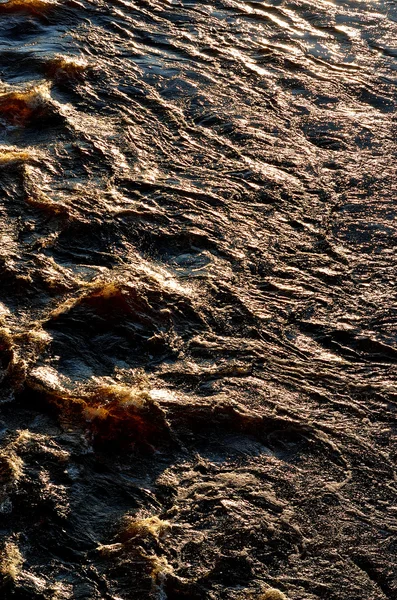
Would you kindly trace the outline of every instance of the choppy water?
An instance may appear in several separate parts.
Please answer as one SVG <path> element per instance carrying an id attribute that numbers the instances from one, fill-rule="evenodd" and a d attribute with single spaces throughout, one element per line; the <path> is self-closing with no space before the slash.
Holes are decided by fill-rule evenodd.
<path id="1" fill-rule="evenodd" d="M 235 599 L 282 598 L 266 591 L 274 587 L 291 600 L 391 600 L 397 596 L 396 400 L 397 324 L 396 291 L 396 199 L 397 3 L 393 1 L 160 1 L 11 0 L 0 5 L 0 331 L 1 433 L 0 473 L 1 599 Z"/>

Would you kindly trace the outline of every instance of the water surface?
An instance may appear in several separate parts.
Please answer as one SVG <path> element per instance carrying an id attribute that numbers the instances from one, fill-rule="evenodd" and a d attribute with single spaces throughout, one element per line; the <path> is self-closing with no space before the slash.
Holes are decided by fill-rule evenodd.
<path id="1" fill-rule="evenodd" d="M 10 0 L 0 4 L 0 366 L 1 397 L 0 509 L 2 598 L 9 599 L 257 599 L 274 587 L 292 600 L 391 600 L 397 595 L 396 542 L 396 413 L 397 311 L 395 302 L 396 244 L 396 154 L 397 4 L 393 1 L 164 1 Z"/>

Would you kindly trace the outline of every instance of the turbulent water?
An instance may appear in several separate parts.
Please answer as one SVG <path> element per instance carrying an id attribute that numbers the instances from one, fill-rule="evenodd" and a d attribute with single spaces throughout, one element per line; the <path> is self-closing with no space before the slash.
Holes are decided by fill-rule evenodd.
<path id="1" fill-rule="evenodd" d="M 391 600 L 397 597 L 396 365 L 397 361 L 396 240 L 397 1 L 286 0 L 248 1 L 142 0 L 11 0 L 0 4 L 0 595 L 1 599 L 211 600 Z"/>

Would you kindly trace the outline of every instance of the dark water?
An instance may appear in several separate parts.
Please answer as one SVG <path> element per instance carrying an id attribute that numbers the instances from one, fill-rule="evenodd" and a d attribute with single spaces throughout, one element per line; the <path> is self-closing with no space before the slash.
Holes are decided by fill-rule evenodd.
<path id="1" fill-rule="evenodd" d="M 396 401 L 397 325 L 396 290 L 396 201 L 397 3 L 393 1 L 172 1 L 152 0 L 70 1 L 12 0 L 0 4 L 0 346 L 1 418 L 0 489 L 0 597 L 6 599 L 222 599 L 325 600 L 391 600 L 397 597 Z"/>

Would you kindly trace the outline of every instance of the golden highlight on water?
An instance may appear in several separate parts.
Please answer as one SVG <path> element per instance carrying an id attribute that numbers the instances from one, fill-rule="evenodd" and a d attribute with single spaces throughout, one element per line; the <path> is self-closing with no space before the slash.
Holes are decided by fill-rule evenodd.
<path id="1" fill-rule="evenodd" d="M 397 310 L 395 302 L 397 219 L 396 209 L 397 3 L 387 0 L 276 0 L 258 1 L 222 0 L 8 0 L 0 2 L 0 594 L 2 600 L 392 600 L 397 599 L 397 449 L 396 418 Z"/>

